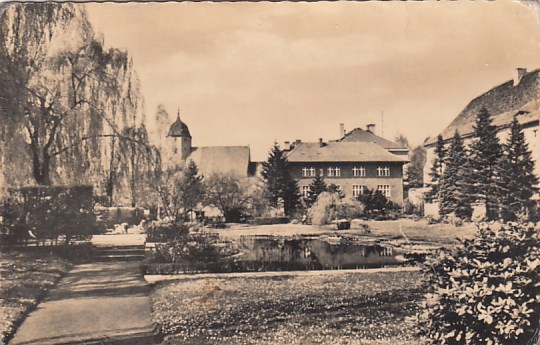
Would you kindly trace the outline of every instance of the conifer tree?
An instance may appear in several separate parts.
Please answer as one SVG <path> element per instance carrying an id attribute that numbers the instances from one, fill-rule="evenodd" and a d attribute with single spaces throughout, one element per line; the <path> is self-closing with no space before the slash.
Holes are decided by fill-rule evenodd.
<path id="1" fill-rule="evenodd" d="M 440 195 L 439 213 L 443 216 L 453 213 L 458 217 L 462 219 L 467 219 L 471 217 L 472 211 L 467 185 L 467 176 L 466 176 L 468 165 L 467 153 L 460 134 L 456 131 L 452 140 L 445 162 L 445 167 L 440 188 Z"/>
<path id="2" fill-rule="evenodd" d="M 428 193 L 427 197 L 429 201 L 440 202 L 440 191 L 441 179 L 443 175 L 444 169 L 444 163 L 446 156 L 446 150 L 444 141 L 442 136 L 439 134 L 435 148 L 435 155 L 429 175 L 431 179 L 431 187 Z"/>
<path id="3" fill-rule="evenodd" d="M 272 206 L 277 207 L 279 202 L 282 201 L 284 206 L 284 211 L 286 215 L 291 215 L 292 213 L 298 205 L 300 200 L 300 196 L 298 189 L 297 181 L 291 176 L 287 158 L 284 153 L 279 147 L 277 143 L 275 143 L 271 150 L 267 161 L 263 162 L 262 175 L 265 181 L 267 192 L 267 198 Z"/>
<path id="4" fill-rule="evenodd" d="M 177 190 L 181 199 L 181 204 L 184 210 L 184 217 L 186 217 L 189 212 L 194 210 L 200 202 L 204 201 L 205 195 L 205 187 L 203 181 L 203 176 L 200 175 L 196 164 L 193 160 L 190 160 L 187 165 L 183 173 Z"/>
<path id="5" fill-rule="evenodd" d="M 538 179 L 534 174 L 534 161 L 531 156 L 524 134 L 516 116 L 514 116 L 510 129 L 510 135 L 507 140 L 507 143 L 503 145 L 503 154 L 499 166 L 499 188 L 501 193 L 500 202 L 501 218 L 507 221 L 511 221 L 516 220 L 519 216 L 524 216 L 530 219 L 534 214 L 534 202 L 531 198 L 537 190 Z"/>
<path id="6" fill-rule="evenodd" d="M 309 207 L 315 203 L 319 195 L 323 192 L 327 191 L 329 189 L 328 188 L 323 177 L 319 174 L 317 174 L 315 178 L 312 181 L 309 186 L 308 195 L 305 199 L 306 203 Z"/>
<path id="7" fill-rule="evenodd" d="M 502 147 L 497 136 L 497 128 L 492 123 L 491 116 L 486 108 L 482 108 L 479 112 L 476 121 L 473 134 L 476 139 L 470 144 L 471 160 L 470 170 L 472 184 L 471 191 L 475 196 L 476 200 L 483 204 L 486 210 L 486 219 L 492 220 L 497 218 L 497 205 L 500 194 L 498 186 L 498 166 L 502 153 Z"/>

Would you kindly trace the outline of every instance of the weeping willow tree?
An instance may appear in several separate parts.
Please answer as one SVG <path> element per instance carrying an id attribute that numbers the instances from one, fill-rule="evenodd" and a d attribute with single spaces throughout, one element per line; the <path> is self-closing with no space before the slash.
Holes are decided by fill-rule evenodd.
<path id="1" fill-rule="evenodd" d="M 95 35 L 82 5 L 50 3 L 12 4 L 5 6 L 0 18 L 0 81 L 4 87 L 0 91 L 0 113 L 2 117 L 1 132 L 3 145 L 1 153 L 4 173 L 9 184 L 33 182 L 42 185 L 49 185 L 53 183 L 91 183 L 107 191 L 115 185 L 113 176 L 121 176 L 115 172 L 129 157 L 119 154 L 120 144 L 127 142 L 137 146 L 138 154 L 149 153 L 156 160 L 157 154 L 148 144 L 148 138 L 124 128 L 142 128 L 144 117 L 139 81 L 134 70 L 132 61 L 126 52 L 113 48 L 105 49 L 102 40 Z M 124 175 L 133 178 L 134 174 Z"/>

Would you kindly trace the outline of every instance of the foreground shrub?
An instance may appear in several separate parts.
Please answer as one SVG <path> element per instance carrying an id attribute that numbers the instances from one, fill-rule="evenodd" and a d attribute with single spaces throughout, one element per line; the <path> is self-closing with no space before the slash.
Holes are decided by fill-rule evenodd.
<path id="1" fill-rule="evenodd" d="M 509 223 L 504 225 L 482 224 L 477 235 L 474 239 L 464 241 L 462 247 L 455 252 L 443 251 L 426 266 L 432 291 L 426 295 L 425 312 L 419 316 L 424 332 L 435 344 L 499 344 L 503 345 L 532 344 L 531 340 L 538 325 L 540 309 L 539 297 L 540 289 L 539 233 L 532 226 L 514 223 Z"/>

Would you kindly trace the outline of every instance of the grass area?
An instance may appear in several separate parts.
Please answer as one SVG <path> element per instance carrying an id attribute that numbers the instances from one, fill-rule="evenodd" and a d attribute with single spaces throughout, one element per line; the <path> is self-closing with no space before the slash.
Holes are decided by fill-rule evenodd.
<path id="1" fill-rule="evenodd" d="M 325 274 L 276 276 L 272 277 L 202 278 L 159 284 L 153 294 L 153 317 L 167 335 L 164 344 L 285 344 L 289 345 L 312 344 L 351 344 L 379 345 L 391 343 L 395 345 L 418 344 L 423 342 L 417 337 L 415 323 L 408 318 L 418 311 L 417 302 L 422 299 L 423 293 L 421 272 L 406 272 L 343 273 L 339 275 Z"/>
<path id="2" fill-rule="evenodd" d="M 12 336 L 19 324 L 24 318 L 39 302 L 44 296 L 46 291 L 53 287 L 62 275 L 69 269 L 70 265 L 67 261 L 51 255 L 43 255 L 43 253 L 2 252 L 0 255 L 0 344 L 6 343 Z"/>
<path id="3" fill-rule="evenodd" d="M 455 242 L 457 238 L 465 239 L 473 237 L 477 230 L 475 223 L 467 223 L 459 227 L 449 224 L 442 223 L 430 224 L 425 220 L 399 219 L 401 220 L 383 221 L 365 221 L 361 223 L 366 224 L 370 227 L 372 235 L 377 236 L 400 238 L 406 237 L 410 240 L 423 241 L 439 243 L 444 243 Z"/>
<path id="4" fill-rule="evenodd" d="M 297 224 L 285 224 L 256 226 L 239 224 L 233 224 L 228 228 L 215 231 L 226 237 L 235 237 L 245 235 L 262 235 L 285 236 L 316 235 L 333 234 L 359 236 L 370 238 L 389 238 L 393 239 L 398 238 L 421 241 L 444 244 L 456 242 L 456 238 L 469 238 L 473 236 L 476 231 L 476 227 L 472 222 L 459 227 L 449 224 L 428 224 L 427 220 L 399 219 L 401 220 L 381 221 L 353 221 L 350 230 L 336 230 L 335 225 L 331 226 L 317 226 Z M 362 227 L 363 224 L 367 224 L 371 230 L 371 233 L 366 235 Z"/>

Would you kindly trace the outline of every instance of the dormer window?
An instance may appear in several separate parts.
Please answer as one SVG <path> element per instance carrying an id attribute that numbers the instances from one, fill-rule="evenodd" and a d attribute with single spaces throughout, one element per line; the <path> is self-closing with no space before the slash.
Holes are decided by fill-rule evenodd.
<path id="1" fill-rule="evenodd" d="M 366 171 L 364 167 L 356 167 L 356 166 L 352 169 L 353 171 L 353 176 L 356 177 L 361 177 L 366 176 Z"/>
<path id="2" fill-rule="evenodd" d="M 383 167 L 379 166 L 377 169 L 377 176 L 390 176 L 390 168 L 388 167 Z"/>

